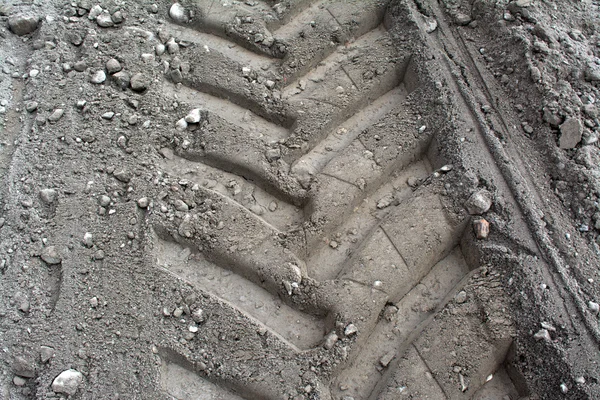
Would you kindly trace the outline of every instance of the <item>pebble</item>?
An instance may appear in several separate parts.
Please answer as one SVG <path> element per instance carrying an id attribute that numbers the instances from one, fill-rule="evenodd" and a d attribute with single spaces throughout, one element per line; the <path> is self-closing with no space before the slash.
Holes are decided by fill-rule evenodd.
<path id="1" fill-rule="evenodd" d="M 546 329 L 540 329 L 539 331 L 534 334 L 534 338 L 539 341 L 540 340 L 544 340 L 548 342 L 551 342 L 551 338 L 548 330 Z"/>
<path id="2" fill-rule="evenodd" d="M 90 76 L 90 82 L 96 84 L 100 84 L 106 81 L 106 75 L 104 71 L 102 70 L 98 70 L 100 71 L 97 71 Z"/>
<path id="3" fill-rule="evenodd" d="M 90 300 L 90 306 L 94 308 L 96 308 L 98 306 L 99 302 L 97 297 L 92 297 Z"/>
<path id="4" fill-rule="evenodd" d="M 96 260 L 103 260 L 105 257 L 105 252 L 102 250 L 97 250 L 94 254 L 93 258 Z"/>
<path id="5" fill-rule="evenodd" d="M 115 114 L 114 112 L 104 112 L 101 117 L 106 120 L 112 120 Z"/>
<path id="6" fill-rule="evenodd" d="M 62 263 L 62 259 L 58 252 L 58 249 L 54 246 L 49 246 L 44 248 L 41 252 L 40 256 L 43 261 L 50 265 L 54 265 Z"/>
<path id="7" fill-rule="evenodd" d="M 56 393 L 63 393 L 67 395 L 74 395 L 77 391 L 80 385 L 83 381 L 83 375 L 78 371 L 73 369 L 69 369 L 60 373 L 54 380 L 52 384 L 52 390 Z"/>
<path id="8" fill-rule="evenodd" d="M 200 111 L 199 107 L 194 109 L 192 109 L 185 118 L 185 121 L 188 123 L 199 123 L 201 118 Z"/>
<path id="9" fill-rule="evenodd" d="M 55 109 L 52 114 L 48 117 L 48 121 L 51 123 L 55 123 L 61 119 L 64 114 L 64 110 L 59 108 L 60 109 Z"/>
<path id="10" fill-rule="evenodd" d="M 184 7 L 179 3 L 176 2 L 170 7 L 169 12 L 169 16 L 175 21 L 179 23 L 187 23 L 189 20 L 188 14 Z"/>
<path id="11" fill-rule="evenodd" d="M 561 149 L 571 149 L 575 147 L 581 141 L 583 132 L 583 128 L 581 123 L 578 118 L 569 118 L 560 126 L 560 130 L 561 134 L 559 141 L 559 145 Z"/>
<path id="12" fill-rule="evenodd" d="M 568 388 L 566 384 L 565 383 L 561 383 L 560 388 L 562 393 L 565 394 L 567 393 L 569 389 Z"/>
<path id="13" fill-rule="evenodd" d="M 109 206 L 111 202 L 111 198 L 110 197 L 106 195 L 102 195 L 99 199 L 99 205 L 103 207 L 105 207 Z"/>
<path id="14" fill-rule="evenodd" d="M 97 17 L 96 20 L 97 25 L 101 27 L 106 28 L 114 26 L 114 23 L 110 15 L 106 13 L 103 13 Z"/>
<path id="15" fill-rule="evenodd" d="M 89 20 L 95 20 L 98 16 L 102 14 L 103 10 L 101 6 L 99 5 L 94 5 L 90 10 L 88 17 Z"/>
<path id="16" fill-rule="evenodd" d="M 178 131 L 183 131 L 187 129 L 188 124 L 185 119 L 186 118 L 182 118 L 176 122 L 175 126 Z"/>
<path id="17" fill-rule="evenodd" d="M 131 174 L 127 171 L 123 169 L 122 169 L 113 173 L 113 176 L 118 180 L 124 183 L 126 183 L 130 182 L 131 178 Z"/>
<path id="18" fill-rule="evenodd" d="M 460 291 L 455 297 L 455 299 L 456 303 L 460 304 L 464 303 L 467 299 L 467 293 L 464 291 Z"/>
<path id="19" fill-rule="evenodd" d="M 149 79 L 144 75 L 141 73 L 135 73 L 131 78 L 130 83 L 132 90 L 139 92 L 141 92 L 145 90 L 149 87 L 150 83 Z"/>
<path id="20" fill-rule="evenodd" d="M 119 24 L 123 22 L 126 19 L 121 11 L 116 11 L 116 12 L 112 14 L 111 18 L 112 20 L 115 24 Z"/>
<path id="21" fill-rule="evenodd" d="M 94 243 L 93 240 L 93 236 L 90 232 L 86 232 L 83 237 L 83 243 L 86 247 L 90 248 L 93 247 Z"/>
<path id="22" fill-rule="evenodd" d="M 40 346 L 40 358 L 43 364 L 49 361 L 54 355 L 54 350 L 52 347 L 46 346 Z"/>
<path id="23" fill-rule="evenodd" d="M 357 333 L 358 332 L 358 328 L 353 324 L 348 324 L 350 325 L 347 325 L 344 331 L 344 335 L 347 337 L 351 336 Z"/>
<path id="24" fill-rule="evenodd" d="M 39 24 L 39 20 L 36 16 L 21 14 L 11 16 L 8 20 L 8 25 L 10 30 L 16 35 L 21 36 L 28 34 L 36 30 Z"/>
<path id="25" fill-rule="evenodd" d="M 177 199 L 174 203 L 174 206 L 177 211 L 183 212 L 187 212 L 189 209 L 188 205 L 182 200 L 181 199 Z"/>
<path id="26" fill-rule="evenodd" d="M 111 75 L 122 70 L 122 67 L 118 60 L 114 58 L 110 59 L 106 62 L 106 69 Z"/>
<path id="27" fill-rule="evenodd" d="M 38 102 L 32 101 L 30 101 L 26 103 L 25 108 L 27 112 L 31 113 L 37 110 L 38 106 Z"/>
<path id="28" fill-rule="evenodd" d="M 381 357 L 379 361 L 380 363 L 383 367 L 387 367 L 390 363 L 395 357 L 395 352 L 393 351 L 388 352 L 388 353 Z"/>
<path id="29" fill-rule="evenodd" d="M 336 333 L 334 332 L 332 332 L 327 335 L 323 344 L 323 347 L 327 350 L 329 350 L 333 348 L 335 344 L 338 340 L 338 337 Z"/>
<path id="30" fill-rule="evenodd" d="M 35 363 L 31 360 L 27 358 L 21 356 L 17 356 L 14 360 L 12 365 L 14 373 L 19 376 L 27 378 L 32 378 L 36 376 Z"/>
<path id="31" fill-rule="evenodd" d="M 147 197 L 143 197 L 139 199 L 138 199 L 137 203 L 140 208 L 144 209 L 148 207 L 149 205 L 149 200 Z"/>
<path id="32" fill-rule="evenodd" d="M 179 52 L 179 46 L 176 42 L 174 38 L 170 38 L 166 45 L 167 52 L 172 55 L 180 53 Z"/>
<path id="33" fill-rule="evenodd" d="M 57 197 L 57 193 L 55 189 L 47 188 L 48 189 L 43 189 L 39 191 L 40 198 L 45 204 L 49 204 L 53 203 L 56 199 Z"/>
<path id="34" fill-rule="evenodd" d="M 155 51 L 156 55 L 160 56 L 165 53 L 166 47 L 165 49 L 165 45 L 161 43 L 160 43 L 155 46 Z"/>
<path id="35" fill-rule="evenodd" d="M 112 75 L 112 77 L 115 83 L 123 90 L 127 89 L 129 87 L 130 83 L 130 76 L 127 72 L 123 71 L 120 71 Z"/>
<path id="36" fill-rule="evenodd" d="M 478 190 L 470 196 L 465 205 L 470 215 L 480 215 L 488 211 L 492 205 L 492 201 L 491 194 L 486 190 Z"/>
<path id="37" fill-rule="evenodd" d="M 600 305 L 597 303 L 589 300 L 588 305 L 589 310 L 593 312 L 594 313 L 598 313 L 600 310 Z"/>
<path id="38" fill-rule="evenodd" d="M 598 66 L 590 65 L 585 71 L 584 76 L 585 80 L 591 82 L 595 82 L 600 81 L 600 67 Z"/>
<path id="39" fill-rule="evenodd" d="M 19 376 L 14 376 L 13 381 L 13 382 L 15 385 L 16 386 L 24 386 L 26 383 L 26 379 L 23 378 Z"/>
<path id="40" fill-rule="evenodd" d="M 488 221 L 482 218 L 474 221 L 473 226 L 477 239 L 486 239 L 489 235 L 490 230 L 490 226 Z"/>

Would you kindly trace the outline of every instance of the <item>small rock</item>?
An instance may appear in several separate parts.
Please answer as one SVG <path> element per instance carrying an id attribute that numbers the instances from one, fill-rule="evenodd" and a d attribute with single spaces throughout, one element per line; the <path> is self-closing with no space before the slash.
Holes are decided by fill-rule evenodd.
<path id="1" fill-rule="evenodd" d="M 594 313 L 598 313 L 600 310 L 600 306 L 598 303 L 591 301 L 588 302 L 588 307 L 590 311 Z"/>
<path id="2" fill-rule="evenodd" d="M 102 250 L 97 250 L 94 254 L 93 258 L 95 259 L 93 260 L 103 260 L 105 257 L 105 252 Z"/>
<path id="3" fill-rule="evenodd" d="M 336 333 L 334 332 L 332 332 L 327 335 L 323 344 L 323 347 L 327 350 L 331 350 L 334 346 L 337 341 L 338 341 L 338 337 Z"/>
<path id="4" fill-rule="evenodd" d="M 391 205 L 394 200 L 394 198 L 393 194 L 388 194 L 386 195 L 378 201 L 376 206 L 378 209 L 382 209 L 387 207 Z"/>
<path id="5" fill-rule="evenodd" d="M 186 24 L 189 20 L 189 13 L 181 4 L 176 2 L 170 7 L 169 12 L 169 16 L 175 21 L 179 23 Z"/>
<path id="6" fill-rule="evenodd" d="M 205 321 L 206 317 L 203 310 L 201 309 L 196 309 L 192 314 L 192 319 L 197 323 L 201 323 Z"/>
<path id="7" fill-rule="evenodd" d="M 55 189 L 51 189 L 50 188 L 46 189 L 43 189 L 39 191 L 40 198 L 45 204 L 49 204 L 53 203 L 56 199 L 57 197 L 57 193 Z"/>
<path id="8" fill-rule="evenodd" d="M 54 265 L 59 264 L 63 261 L 60 255 L 56 246 L 48 246 L 43 249 L 40 255 L 41 259 L 45 262 L 50 265 Z"/>
<path id="9" fill-rule="evenodd" d="M 36 17 L 31 15 L 17 14 L 9 17 L 8 22 L 9 29 L 16 35 L 21 36 L 28 34 L 36 30 L 40 20 Z"/>
<path id="10" fill-rule="evenodd" d="M 584 77 L 586 81 L 593 82 L 595 82 L 600 81 L 600 66 L 590 65 L 585 71 Z"/>
<path id="11" fill-rule="evenodd" d="M 86 247 L 90 248 L 93 247 L 94 243 L 93 240 L 93 236 L 90 232 L 86 232 L 84 235 L 83 239 L 83 243 Z"/>
<path id="12" fill-rule="evenodd" d="M 135 73 L 131 78 L 130 84 L 133 91 L 142 92 L 146 90 L 149 86 L 150 85 L 150 81 L 146 76 L 141 73 Z"/>
<path id="13" fill-rule="evenodd" d="M 168 53 L 172 55 L 178 54 L 179 52 L 179 46 L 173 37 L 166 43 L 166 48 Z M 177 68 L 177 66 L 172 67 L 175 68 Z"/>
<path id="14" fill-rule="evenodd" d="M 31 113 L 37 110 L 38 106 L 38 102 L 32 101 L 30 101 L 26 103 L 25 108 L 27 112 Z"/>
<path id="15" fill-rule="evenodd" d="M 561 149 L 571 149 L 575 147 L 581 141 L 583 132 L 583 128 L 581 123 L 579 119 L 575 118 L 569 118 L 560 126 L 560 130 L 561 134 L 559 141 L 559 145 Z"/>
<path id="16" fill-rule="evenodd" d="M 486 190 L 478 190 L 470 196 L 465 205 L 470 215 L 480 215 L 488 211 L 492 205 L 492 201 L 491 194 Z"/>
<path id="17" fill-rule="evenodd" d="M 562 393 L 565 394 L 567 393 L 569 389 L 568 388 L 566 384 L 565 383 L 561 383 L 560 388 Z"/>
<path id="18" fill-rule="evenodd" d="M 551 342 L 551 337 L 548 330 L 546 329 L 540 329 L 539 331 L 534 334 L 534 338 L 539 341 L 540 340 L 544 340 L 548 342 Z"/>
<path id="19" fill-rule="evenodd" d="M 51 123 L 55 123 L 61 119 L 64 114 L 64 110 L 59 108 L 60 109 L 55 109 L 52 114 L 48 117 L 48 121 Z"/>
<path id="20" fill-rule="evenodd" d="M 35 363 L 31 360 L 27 358 L 21 356 L 17 356 L 14 360 L 12 365 L 14 373 L 19 376 L 27 378 L 33 378 L 36 376 Z"/>
<path id="21" fill-rule="evenodd" d="M 432 17 L 427 17 L 425 23 L 425 29 L 427 33 L 431 33 L 435 31 L 437 29 L 438 25 L 437 21 L 436 19 Z"/>
<path id="22" fill-rule="evenodd" d="M 101 117 L 106 120 L 112 120 L 115 114 L 114 112 L 104 112 Z"/>
<path id="23" fill-rule="evenodd" d="M 109 74 L 113 74 L 122 70 L 122 66 L 120 65 L 119 61 L 114 58 L 110 59 L 106 62 L 106 68 Z"/>
<path id="24" fill-rule="evenodd" d="M 96 308 L 98 306 L 99 302 L 98 298 L 96 297 L 92 297 L 90 300 L 90 306 L 94 308 Z"/>
<path id="25" fill-rule="evenodd" d="M 185 119 L 186 118 L 182 118 L 176 122 L 175 126 L 178 131 L 183 131 L 187 129 L 188 124 Z"/>
<path id="26" fill-rule="evenodd" d="M 183 315 L 183 309 L 179 307 L 178 307 L 173 311 L 173 316 L 176 318 L 182 317 L 180 316 Z"/>
<path id="27" fill-rule="evenodd" d="M 483 219 L 478 219 L 474 221 L 473 225 L 475 234 L 476 234 L 477 239 L 485 239 L 488 237 L 490 230 L 489 222 L 486 220 L 482 218 Z"/>
<path id="28" fill-rule="evenodd" d="M 455 299 L 456 303 L 460 304 L 464 303 L 467 299 L 467 293 L 464 291 L 460 291 L 455 297 Z"/>
<path id="29" fill-rule="evenodd" d="M 40 346 L 40 358 L 43 364 L 49 361 L 54 355 L 54 350 L 52 347 L 46 346 Z"/>
<path id="30" fill-rule="evenodd" d="M 96 84 L 100 84 L 106 81 L 106 75 L 104 71 L 102 70 L 98 70 L 100 71 L 97 71 L 90 76 L 90 82 Z"/>
<path id="31" fill-rule="evenodd" d="M 183 212 L 187 212 L 189 209 L 188 205 L 182 200 L 181 199 L 177 199 L 174 203 L 174 206 L 177 211 Z"/>
<path id="32" fill-rule="evenodd" d="M 141 197 L 137 202 L 138 206 L 143 209 L 147 208 L 149 205 L 149 199 L 146 197 Z"/>
<path id="33" fill-rule="evenodd" d="M 19 376 L 14 376 L 13 381 L 14 385 L 20 387 L 25 385 L 27 381 L 23 378 Z"/>
<path id="34" fill-rule="evenodd" d="M 164 44 L 160 43 L 155 46 L 155 52 L 157 56 L 160 56 L 165 53 L 166 48 Z"/>
<path id="35" fill-rule="evenodd" d="M 75 63 L 73 67 L 77 72 L 82 72 L 86 70 L 87 68 L 87 64 L 85 60 L 80 60 L 76 62 Z"/>
<path id="36" fill-rule="evenodd" d="M 121 11 L 117 11 L 112 14 L 111 19 L 112 20 L 114 24 L 119 24 L 121 23 L 126 19 Z"/>
<path id="37" fill-rule="evenodd" d="M 99 199 L 99 205 L 103 207 L 105 207 L 109 206 L 111 202 L 111 198 L 110 197 L 106 195 L 102 195 Z"/>
<path id="38" fill-rule="evenodd" d="M 55 393 L 63 393 L 69 395 L 74 395 L 77 391 L 79 386 L 83 381 L 83 375 L 78 371 L 73 369 L 69 369 L 62 372 L 55 378 L 52 384 L 52 388 Z"/>
<path id="39" fill-rule="evenodd" d="M 106 28 L 114 26 L 114 23 L 110 15 L 106 13 L 103 13 L 97 17 L 96 20 L 97 25 L 101 27 Z"/>
<path id="40" fill-rule="evenodd" d="M 381 357 L 379 361 L 380 363 L 383 367 L 387 367 L 393 359 L 394 357 L 395 359 L 395 352 L 391 351 Z"/>
<path id="41" fill-rule="evenodd" d="M 347 337 L 351 336 L 357 333 L 358 332 L 358 328 L 353 324 L 348 324 L 350 325 L 347 325 L 344 331 L 344 335 Z"/>
<path id="42" fill-rule="evenodd" d="M 383 316 L 387 321 L 391 322 L 394 318 L 394 317 L 398 312 L 399 311 L 398 307 L 397 307 L 393 305 L 388 305 L 390 306 L 385 307 L 384 311 Z"/>
<path id="43" fill-rule="evenodd" d="M 127 89 L 129 87 L 130 83 L 130 76 L 127 72 L 123 71 L 120 71 L 112 75 L 112 77 L 115 83 L 123 90 Z"/>
<path id="44" fill-rule="evenodd" d="M 131 178 L 131 174 L 127 171 L 123 169 L 122 169 L 113 173 L 113 176 L 118 180 L 124 183 L 126 183 L 130 182 Z"/>
<path id="45" fill-rule="evenodd" d="M 103 10 L 101 6 L 99 5 L 94 5 L 90 10 L 88 17 L 89 20 L 95 20 L 98 16 L 102 14 Z"/>
<path id="46" fill-rule="evenodd" d="M 194 108 L 196 109 L 191 110 L 185 118 L 185 121 L 188 123 L 199 123 L 201 118 L 200 111 L 200 109 L 198 108 Z"/>
<path id="47" fill-rule="evenodd" d="M 276 149 L 269 149 L 265 152 L 265 156 L 267 160 L 267 161 L 272 162 L 280 159 L 281 157 L 281 150 L 278 148 L 274 148 Z"/>

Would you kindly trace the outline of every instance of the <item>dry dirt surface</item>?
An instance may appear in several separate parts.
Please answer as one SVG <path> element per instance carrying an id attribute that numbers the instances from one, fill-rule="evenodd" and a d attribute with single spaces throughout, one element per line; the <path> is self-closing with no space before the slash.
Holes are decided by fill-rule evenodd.
<path id="1" fill-rule="evenodd" d="M 205 400 L 600 399 L 600 305 L 600 152 L 598 148 L 600 85 L 600 2 L 596 0 L 147 0 L 3 0 L 0 11 L 0 399 L 201 399 Z"/>

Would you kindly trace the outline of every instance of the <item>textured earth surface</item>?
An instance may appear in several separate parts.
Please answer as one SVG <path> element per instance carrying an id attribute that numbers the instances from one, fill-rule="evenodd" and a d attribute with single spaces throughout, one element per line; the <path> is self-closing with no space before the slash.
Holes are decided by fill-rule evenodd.
<path id="1" fill-rule="evenodd" d="M 599 370 L 600 152 L 598 148 L 600 83 L 600 3 L 596 0 L 300 0 L 6 1 L 0 12 L 0 399 L 291 399 L 295 400 L 488 399 L 599 399 Z"/>

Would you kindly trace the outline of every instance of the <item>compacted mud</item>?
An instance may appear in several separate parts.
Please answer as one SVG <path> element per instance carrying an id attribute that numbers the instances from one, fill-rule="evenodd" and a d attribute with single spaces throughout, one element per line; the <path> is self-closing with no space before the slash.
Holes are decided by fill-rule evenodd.
<path id="1" fill-rule="evenodd" d="M 600 57 L 599 5 L 598 1 L 504 0 L 346 0 L 12 1 L 0 4 L 0 203 L 0 399 L 329 399 L 334 400 L 449 399 L 594 399 L 600 397 L 598 303 L 600 211 L 598 161 Z"/>

